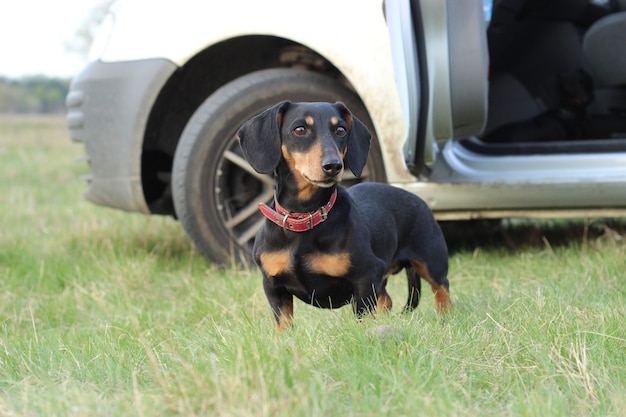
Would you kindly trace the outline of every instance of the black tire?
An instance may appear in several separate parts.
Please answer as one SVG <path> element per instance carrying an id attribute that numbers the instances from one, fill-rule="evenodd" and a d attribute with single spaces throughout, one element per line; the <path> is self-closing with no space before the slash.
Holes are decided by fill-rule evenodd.
<path id="1" fill-rule="evenodd" d="M 273 181 L 271 177 L 256 173 L 244 160 L 236 138 L 236 132 L 245 121 L 281 100 L 302 101 L 343 101 L 358 118 L 368 125 L 374 136 L 367 166 L 360 180 L 385 181 L 384 169 L 381 154 L 369 116 L 357 95 L 336 80 L 319 74 L 294 69 L 272 69 L 251 73 L 234 80 L 220 88 L 202 103 L 189 120 L 182 134 L 175 153 L 172 176 L 174 206 L 178 218 L 189 237 L 199 252 L 210 261 L 223 265 L 231 263 L 249 264 L 253 239 L 263 220 L 257 209 L 258 202 L 269 202 L 273 197 Z M 357 181 L 348 177 L 343 181 L 347 186 Z"/>

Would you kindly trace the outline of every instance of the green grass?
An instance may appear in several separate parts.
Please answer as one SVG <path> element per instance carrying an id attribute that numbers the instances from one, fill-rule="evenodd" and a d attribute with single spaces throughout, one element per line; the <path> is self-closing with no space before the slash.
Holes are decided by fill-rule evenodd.
<path id="1" fill-rule="evenodd" d="M 623 224 L 550 222 L 511 224 L 492 239 L 454 252 L 449 261 L 453 312 L 443 316 L 435 314 L 433 296 L 427 292 L 414 315 L 398 312 L 406 296 L 404 277 L 393 278 L 390 291 L 396 305 L 392 313 L 355 322 L 349 307 L 329 312 L 296 302 L 295 328 L 277 336 L 257 271 L 220 270 L 207 264 L 191 247 L 179 225 L 171 218 L 149 217 L 96 207 L 80 198 L 85 185 L 77 179 L 87 168 L 73 161 L 83 148 L 69 142 L 60 118 L 0 118 L 0 416 L 405 416 L 626 416 L 626 244 Z M 392 326 L 400 335 L 394 338 L 369 338 L 367 331 L 379 325 Z"/>

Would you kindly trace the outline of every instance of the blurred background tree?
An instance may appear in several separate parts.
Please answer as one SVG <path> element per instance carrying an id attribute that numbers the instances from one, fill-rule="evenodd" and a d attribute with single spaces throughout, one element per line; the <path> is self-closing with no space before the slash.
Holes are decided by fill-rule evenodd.
<path id="1" fill-rule="evenodd" d="M 68 52 L 74 53 L 84 58 L 88 57 L 90 49 L 101 23 L 108 13 L 115 0 L 104 0 L 95 6 L 77 29 L 72 39 L 66 42 L 65 43 L 65 47 Z"/>
<path id="2" fill-rule="evenodd" d="M 69 79 L 53 78 L 42 76 L 33 76 L 16 79 L 11 79 L 0 76 L 0 113 L 10 114 L 15 113 L 43 113 L 47 114 L 56 113 L 61 113 L 65 111 L 65 97 L 68 91 L 69 83 Z"/>

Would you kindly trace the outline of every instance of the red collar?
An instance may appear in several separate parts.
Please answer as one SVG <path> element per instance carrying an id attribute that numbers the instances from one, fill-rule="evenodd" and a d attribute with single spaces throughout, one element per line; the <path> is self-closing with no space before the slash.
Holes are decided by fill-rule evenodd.
<path id="1" fill-rule="evenodd" d="M 259 204 L 259 209 L 264 216 L 271 221 L 286 230 L 297 232 L 302 232 L 310 230 L 324 221 L 325 221 L 336 200 L 338 194 L 336 187 L 328 203 L 318 209 L 314 212 L 304 213 L 291 213 L 279 205 L 276 199 L 274 199 L 276 210 L 263 203 Z"/>

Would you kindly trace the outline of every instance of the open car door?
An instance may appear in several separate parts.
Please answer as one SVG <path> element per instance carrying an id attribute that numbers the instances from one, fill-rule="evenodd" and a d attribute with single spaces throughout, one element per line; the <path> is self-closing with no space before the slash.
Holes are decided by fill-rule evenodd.
<path id="1" fill-rule="evenodd" d="M 403 147 L 405 162 L 414 175 L 427 177 L 437 149 L 437 141 L 460 138 L 479 134 L 484 127 L 487 117 L 488 87 L 488 52 L 486 34 L 486 25 L 481 0 L 385 0 L 385 10 L 391 42 L 396 83 L 407 128 L 407 135 Z"/>

